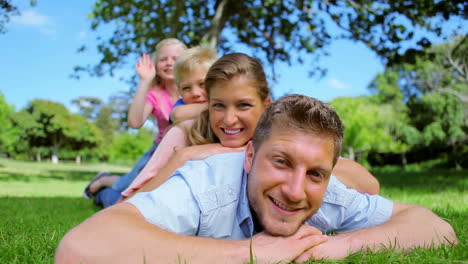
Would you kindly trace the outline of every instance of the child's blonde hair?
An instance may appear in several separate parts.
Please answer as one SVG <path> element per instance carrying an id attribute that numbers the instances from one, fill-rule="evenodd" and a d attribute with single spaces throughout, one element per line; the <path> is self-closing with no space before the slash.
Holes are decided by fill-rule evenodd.
<path id="1" fill-rule="evenodd" d="M 181 88 L 180 84 L 184 77 L 202 66 L 207 71 L 212 64 L 217 60 L 217 54 L 216 50 L 208 46 L 197 46 L 188 49 L 183 52 L 177 59 L 173 69 L 175 81 L 180 94 L 181 92 Z"/>
<path id="2" fill-rule="evenodd" d="M 186 50 L 188 48 L 187 47 L 184 43 L 179 40 L 175 38 L 167 38 L 162 40 L 156 45 L 155 50 L 153 54 L 153 62 L 156 66 L 160 58 L 160 51 L 162 47 L 170 45 L 179 45 L 182 50 Z M 154 85 L 160 85 L 161 83 L 161 79 L 157 73 L 152 83 Z"/>

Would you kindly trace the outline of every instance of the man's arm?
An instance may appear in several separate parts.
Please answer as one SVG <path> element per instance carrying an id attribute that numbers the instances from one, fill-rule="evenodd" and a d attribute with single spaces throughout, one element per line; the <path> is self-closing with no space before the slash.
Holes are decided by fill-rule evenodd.
<path id="1" fill-rule="evenodd" d="M 454 230 L 447 222 L 443 220 L 428 209 L 421 206 L 397 203 L 395 201 L 391 219 L 382 225 L 341 234 L 329 237 L 329 241 L 309 250 L 295 260 L 299 262 L 304 261 L 311 257 L 315 259 L 329 258 L 334 259 L 341 259 L 362 249 L 370 249 L 375 252 L 383 248 L 395 248 L 396 251 L 408 251 L 414 248 L 428 248 L 433 246 L 437 247 L 443 244 L 449 245 L 458 243 Z"/>
<path id="2" fill-rule="evenodd" d="M 249 261 L 249 254 L 250 240 L 225 240 L 179 235 L 162 229 L 146 221 L 137 208 L 128 203 L 121 203 L 108 208 L 98 213 L 73 229 L 62 239 L 57 250 L 55 258 L 56 263 L 177 263 L 179 260 L 184 263 L 245 263 Z M 267 263 L 273 261 L 291 261 L 306 250 L 326 241 L 327 237 L 319 235 L 319 231 L 312 227 L 304 226 L 292 237 L 272 237 L 262 233 L 253 238 L 253 249 L 257 263 Z"/>

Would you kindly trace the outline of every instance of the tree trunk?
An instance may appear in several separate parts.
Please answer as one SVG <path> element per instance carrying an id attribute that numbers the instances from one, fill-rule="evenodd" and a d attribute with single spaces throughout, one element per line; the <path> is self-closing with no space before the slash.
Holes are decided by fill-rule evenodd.
<path id="1" fill-rule="evenodd" d="M 225 8 L 228 2 L 228 0 L 221 0 L 218 4 L 209 29 L 206 33 L 202 38 L 202 42 L 208 43 L 209 47 L 215 48 L 217 45 L 219 41 L 220 36 L 225 24 L 227 17 L 226 18 Z"/>
<path id="2" fill-rule="evenodd" d="M 54 144 L 52 152 L 52 157 L 51 159 L 53 164 L 57 164 L 59 163 L 58 152 L 58 148 L 59 150 L 58 144 Z"/>
<path id="3" fill-rule="evenodd" d="M 348 158 L 354 161 L 355 159 L 355 153 L 353 148 L 352 147 L 348 147 L 348 152 L 349 156 Z"/>
<path id="4" fill-rule="evenodd" d="M 39 162 L 41 161 L 41 153 L 39 148 L 36 152 L 36 161 Z"/>
<path id="5" fill-rule="evenodd" d="M 403 166 L 406 166 L 407 164 L 406 153 L 404 152 L 402 153 L 401 154 L 401 161 Z"/>
<path id="6" fill-rule="evenodd" d="M 81 164 L 81 155 L 78 154 L 75 159 L 76 164 Z"/>

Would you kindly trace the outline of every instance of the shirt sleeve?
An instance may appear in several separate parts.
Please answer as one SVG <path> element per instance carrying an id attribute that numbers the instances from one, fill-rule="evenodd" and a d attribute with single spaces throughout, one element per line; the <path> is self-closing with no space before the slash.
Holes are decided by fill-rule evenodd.
<path id="1" fill-rule="evenodd" d="M 351 231 L 380 225 L 388 221 L 391 217 L 393 209 L 393 202 L 379 195 L 375 195 L 363 194 L 353 189 L 348 188 L 333 176 L 328 187 L 321 207 L 317 213 L 310 219 L 307 222 L 311 225 L 315 226 L 323 232 L 328 232 L 333 231 L 338 233 Z"/>
<path id="2" fill-rule="evenodd" d="M 170 231 L 180 234 L 189 235 L 196 235 L 199 229 L 200 217 L 200 208 L 189 187 L 182 177 L 176 172 L 163 184 L 151 192 L 139 193 L 125 202 L 133 204 L 141 213 L 147 221 L 164 229 Z"/>
<path id="3" fill-rule="evenodd" d="M 183 105 L 185 105 L 185 104 L 182 98 L 179 99 L 175 102 L 171 111 L 171 115 L 172 114 L 172 113 L 176 107 Z M 169 123 L 172 124 L 173 124 L 173 119 L 172 121 L 171 116 L 170 114 L 169 116 Z"/>

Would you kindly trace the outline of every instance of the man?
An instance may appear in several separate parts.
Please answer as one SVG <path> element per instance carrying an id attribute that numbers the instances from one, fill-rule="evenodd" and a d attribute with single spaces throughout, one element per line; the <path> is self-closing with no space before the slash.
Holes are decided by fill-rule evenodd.
<path id="1" fill-rule="evenodd" d="M 335 111 L 323 103 L 312 98 L 299 95 L 284 96 L 272 103 L 261 117 L 253 139 L 248 145 L 245 153 L 231 153 L 216 155 L 202 161 L 189 162 L 179 169 L 160 187 L 148 193 L 140 193 L 128 201 L 100 212 L 69 232 L 60 243 L 56 257 L 57 263 L 174 263 L 178 261 L 190 263 L 244 263 L 249 261 L 251 248 L 257 264 L 287 261 L 303 262 L 310 258 L 328 258 L 339 259 L 365 248 L 377 251 L 383 247 L 394 247 L 399 250 L 458 242 L 450 225 L 423 207 L 393 202 L 376 195 L 366 195 L 347 188 L 330 174 L 339 155 L 343 136 L 343 126 Z M 328 237 L 321 233 L 335 230 L 340 234 Z"/>

